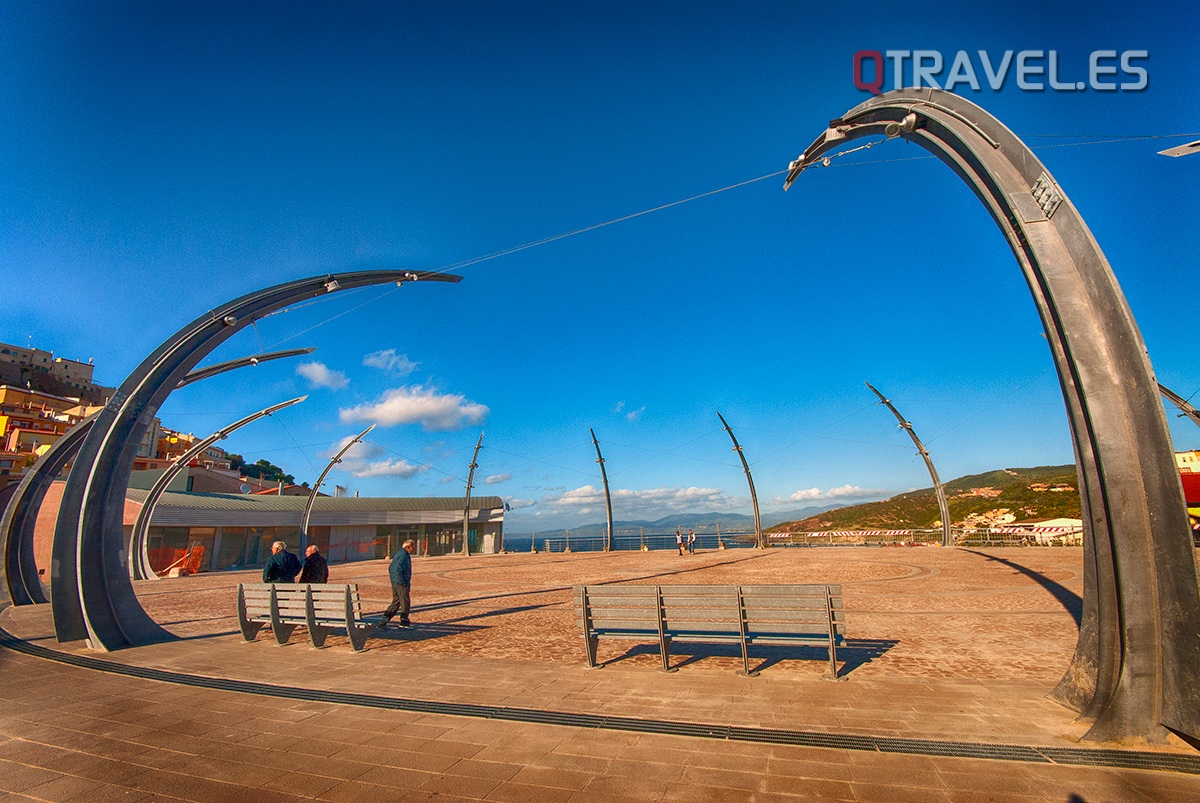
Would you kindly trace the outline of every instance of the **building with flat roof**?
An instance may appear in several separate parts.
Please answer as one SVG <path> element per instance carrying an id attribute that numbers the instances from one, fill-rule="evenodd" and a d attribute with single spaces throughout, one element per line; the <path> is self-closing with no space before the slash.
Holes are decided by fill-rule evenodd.
<path id="1" fill-rule="evenodd" d="M 277 540 L 286 541 L 290 550 L 302 552 L 305 542 L 299 531 L 307 496 L 238 494 L 179 493 L 167 491 L 158 501 L 148 533 L 147 548 L 153 568 L 160 571 L 192 552 L 186 565 L 198 571 L 260 567 L 270 554 L 270 545 Z M 465 498 L 425 497 L 412 498 L 319 496 L 315 501 L 306 543 L 316 543 L 330 563 L 386 558 L 394 554 L 405 540 L 416 540 L 419 555 L 436 555 L 461 552 Z M 503 552 L 504 502 L 499 496 L 472 497 L 468 535 L 471 553 L 485 554 Z M 131 488 L 127 493 L 126 531 L 128 536 L 147 491 Z"/>

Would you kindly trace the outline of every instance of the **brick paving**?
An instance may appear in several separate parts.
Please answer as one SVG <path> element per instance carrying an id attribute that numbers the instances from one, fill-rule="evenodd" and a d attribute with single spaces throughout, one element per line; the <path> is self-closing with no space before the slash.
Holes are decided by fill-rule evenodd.
<path id="1" fill-rule="evenodd" d="M 726 550 L 681 557 L 672 551 L 419 558 L 414 561 L 414 628 L 370 639 L 368 653 L 351 654 L 346 637 L 330 636 L 326 650 L 312 650 L 300 629 L 284 648 L 262 633 L 256 643 L 242 643 L 234 615 L 236 582 L 258 580 L 254 572 L 222 573 L 136 584 L 145 610 L 182 640 L 108 654 L 53 642 L 48 606 L 0 611 L 0 627 L 36 645 L 127 664 L 209 677 L 452 703 L 836 734 L 1075 748 L 1086 727 L 1046 696 L 1059 679 L 1074 646 L 1083 554 L 1071 548 L 969 550 L 925 548 Z M 0 788 L 17 800 L 455 800 L 530 801 L 967 800 L 1200 801 L 1200 776 L 1182 773 L 769 744 L 435 714 L 278 698 L 127 677 L 0 649 Z M 602 670 L 586 670 L 569 596 L 573 584 L 616 581 L 647 583 L 842 582 L 851 646 L 839 654 L 849 672 L 845 683 L 824 682 L 825 652 L 788 646 L 751 649 L 762 675 L 739 677 L 740 654 L 727 646 L 675 644 L 676 673 L 660 673 L 655 645 L 601 641 Z M 331 582 L 358 582 L 369 609 L 381 609 L 390 597 L 383 560 L 332 567 Z M 1155 750 L 1194 756 L 1194 750 L 1176 741 Z"/>

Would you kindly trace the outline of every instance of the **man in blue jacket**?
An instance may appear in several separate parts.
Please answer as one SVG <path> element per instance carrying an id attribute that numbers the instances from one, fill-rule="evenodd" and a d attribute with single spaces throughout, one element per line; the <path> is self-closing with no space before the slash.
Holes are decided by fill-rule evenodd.
<path id="1" fill-rule="evenodd" d="M 291 583 L 295 581 L 296 576 L 301 570 L 301 563 L 295 555 L 287 551 L 286 543 L 282 541 L 277 541 L 272 544 L 272 554 L 267 560 L 262 577 L 263 583 L 272 583 L 276 582 Z"/>
<path id="2" fill-rule="evenodd" d="M 415 551 L 415 542 L 412 538 L 404 542 L 401 548 L 393 558 L 389 566 L 389 576 L 393 592 L 392 602 L 384 612 L 382 621 L 378 628 L 383 630 L 398 611 L 400 618 L 399 627 L 407 627 L 411 624 L 409 619 L 410 603 L 410 591 L 412 568 L 411 554 Z"/>

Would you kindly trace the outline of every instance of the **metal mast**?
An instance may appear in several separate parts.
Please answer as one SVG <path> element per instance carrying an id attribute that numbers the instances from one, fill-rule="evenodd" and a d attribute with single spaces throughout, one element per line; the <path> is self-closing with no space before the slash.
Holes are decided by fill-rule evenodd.
<path id="1" fill-rule="evenodd" d="M 916 446 L 919 454 L 924 460 L 931 477 L 941 516 L 943 533 L 942 546 L 948 546 L 952 545 L 950 516 L 948 504 L 942 484 L 928 452 L 914 430 L 911 423 L 904 418 L 889 400 L 867 381 L 867 386 L 895 416 L 899 422 L 899 426 L 906 431 Z"/>
<path id="2" fill-rule="evenodd" d="M 305 506 L 301 524 L 301 541 L 300 548 L 303 549 L 306 545 L 310 518 L 317 494 L 328 473 L 338 464 L 345 453 L 354 445 L 359 442 L 378 425 L 373 424 L 342 447 L 330 461 L 313 486 Z"/>
<path id="3" fill-rule="evenodd" d="M 481 446 L 484 433 L 482 430 L 474 450 L 472 459 L 469 468 L 468 477 L 466 485 L 466 492 L 463 525 L 463 550 L 462 554 L 465 558 L 469 556 L 469 523 L 470 514 L 471 492 L 473 485 L 473 475 L 475 470 L 478 466 L 477 461 L 478 454 Z"/>
<path id="4" fill-rule="evenodd" d="M 725 430 L 729 435 L 733 444 L 733 451 L 737 452 L 741 460 L 747 480 L 753 509 L 754 524 L 756 539 L 756 548 L 761 549 L 765 548 L 761 525 L 759 507 L 754 484 L 749 466 L 745 457 L 743 449 L 737 440 L 733 432 L 718 410 L 717 414 Z"/>
<path id="5" fill-rule="evenodd" d="M 592 436 L 592 441 L 597 453 L 597 462 L 600 467 L 606 502 L 607 526 L 607 531 L 604 546 L 604 551 L 612 551 L 613 529 L 613 518 L 610 491 L 605 468 L 605 461 L 601 453 L 598 441 L 593 428 L 588 428 Z"/>

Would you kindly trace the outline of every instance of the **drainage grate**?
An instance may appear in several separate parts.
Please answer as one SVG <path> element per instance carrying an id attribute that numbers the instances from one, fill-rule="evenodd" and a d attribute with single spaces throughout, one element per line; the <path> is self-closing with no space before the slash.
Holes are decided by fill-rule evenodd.
<path id="1" fill-rule="evenodd" d="M 972 758 L 1163 771 L 1200 775 L 1200 755 L 1129 750 L 1045 747 L 839 734 L 668 721 L 484 705 L 452 703 L 323 690 L 217 678 L 122 664 L 87 656 L 64 653 L 18 639 L 0 628 L 0 646 L 20 653 L 81 668 L 138 678 L 203 688 L 279 698 L 371 708 L 586 728 L 811 747 L 890 753 Z"/>

